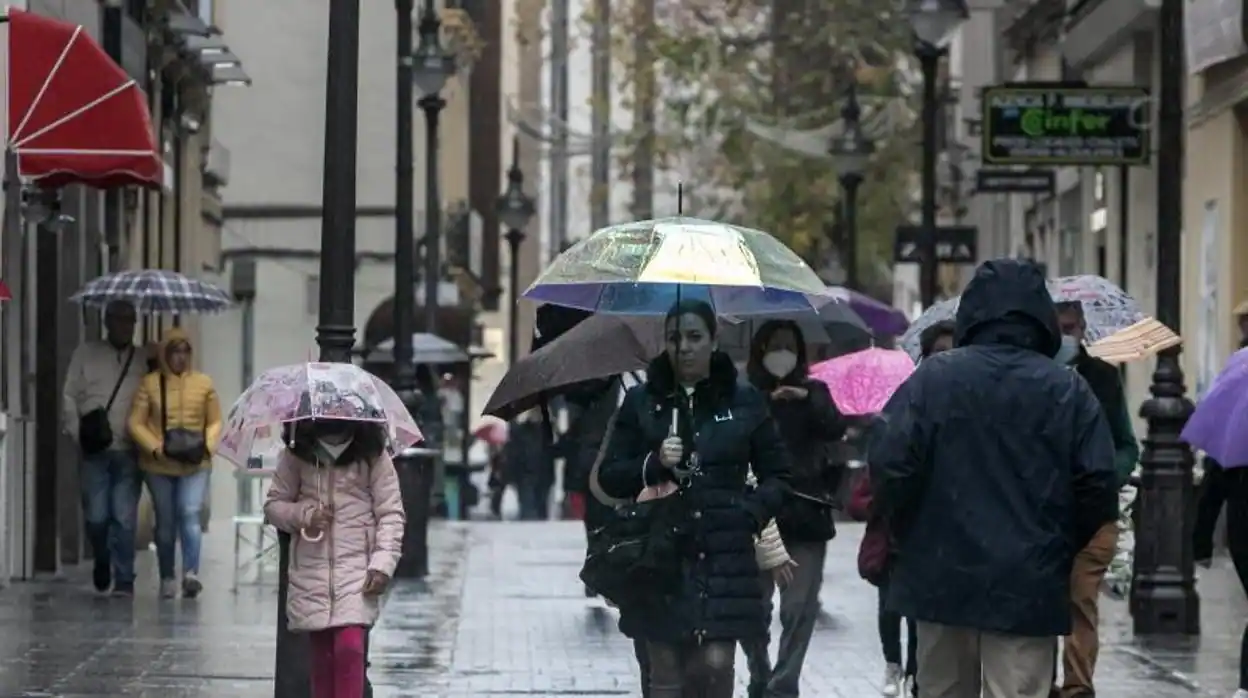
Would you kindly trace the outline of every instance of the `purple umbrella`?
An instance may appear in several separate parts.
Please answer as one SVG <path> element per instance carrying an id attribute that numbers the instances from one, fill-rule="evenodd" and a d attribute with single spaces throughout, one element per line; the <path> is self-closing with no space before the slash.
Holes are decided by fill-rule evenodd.
<path id="1" fill-rule="evenodd" d="M 1197 405 L 1195 410 L 1182 431 L 1181 439 L 1220 463 L 1225 468 L 1248 466 L 1248 391 L 1248 350 L 1240 350 L 1216 378 L 1211 389 Z"/>
<path id="2" fill-rule="evenodd" d="M 828 289 L 829 294 L 838 299 L 848 302 L 852 308 L 876 334 L 898 336 L 904 333 L 910 324 L 906 316 L 902 311 L 862 293 L 839 286 L 833 286 Z"/>

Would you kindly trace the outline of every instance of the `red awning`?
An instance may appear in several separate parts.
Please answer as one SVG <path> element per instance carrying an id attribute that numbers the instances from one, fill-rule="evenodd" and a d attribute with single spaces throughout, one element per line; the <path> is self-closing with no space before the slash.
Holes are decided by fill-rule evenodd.
<path id="1" fill-rule="evenodd" d="M 156 188 L 162 186 L 164 170 L 144 93 L 80 26 L 15 9 L 9 9 L 9 146 L 18 156 L 19 174 L 49 188 L 78 182 L 101 188 L 135 185 Z"/>

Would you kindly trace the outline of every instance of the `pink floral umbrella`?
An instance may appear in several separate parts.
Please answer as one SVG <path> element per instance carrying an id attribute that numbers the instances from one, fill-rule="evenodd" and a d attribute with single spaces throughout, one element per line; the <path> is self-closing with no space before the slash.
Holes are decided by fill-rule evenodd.
<path id="1" fill-rule="evenodd" d="M 335 419 L 372 422 L 384 425 L 392 448 L 396 452 L 422 441 L 423 437 L 415 421 L 398 396 L 383 380 L 355 365 L 346 363 L 313 362 L 275 368 L 264 372 L 244 392 L 229 411 L 216 454 L 238 466 L 245 467 L 256 448 L 271 444 L 278 437 L 284 423 L 306 419 Z"/>
<path id="2" fill-rule="evenodd" d="M 811 366 L 810 376 L 826 384 L 839 410 L 846 415 L 874 414 L 880 411 L 898 388 L 915 369 L 915 364 L 904 351 L 880 349 L 875 347 L 827 360 Z"/>

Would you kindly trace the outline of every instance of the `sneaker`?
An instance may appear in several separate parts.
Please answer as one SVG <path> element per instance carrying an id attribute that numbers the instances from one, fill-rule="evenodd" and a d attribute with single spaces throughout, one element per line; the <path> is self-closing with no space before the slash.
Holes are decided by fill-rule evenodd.
<path id="1" fill-rule="evenodd" d="M 901 695 L 901 691 L 903 687 L 903 678 L 901 666 L 897 664 L 889 663 L 886 668 L 881 694 L 884 696 L 895 697 Z"/>
<path id="2" fill-rule="evenodd" d="M 911 698 L 917 698 L 918 694 L 917 679 L 915 675 L 908 675 L 904 678 L 902 695 Z"/>
<path id="3" fill-rule="evenodd" d="M 191 599 L 196 598 L 203 588 L 202 584 L 198 579 L 194 572 L 188 572 L 184 574 L 182 585 L 182 592 L 184 597 Z"/>
<path id="4" fill-rule="evenodd" d="M 93 566 L 93 585 L 96 591 L 103 594 L 108 592 L 112 584 L 110 561 L 106 558 L 101 558 L 97 557 L 94 561 Z"/>
<path id="5" fill-rule="evenodd" d="M 160 581 L 160 594 L 161 598 L 168 599 L 176 598 L 178 594 L 178 584 L 176 579 L 165 579 Z"/>
<path id="6" fill-rule="evenodd" d="M 134 586 L 133 582 L 126 583 L 118 582 L 113 586 L 111 596 L 118 598 L 132 598 L 134 595 Z"/>
<path id="7" fill-rule="evenodd" d="M 1234 698 L 1248 698 L 1248 689 L 1241 689 L 1243 688 L 1237 690 L 1233 697 Z"/>

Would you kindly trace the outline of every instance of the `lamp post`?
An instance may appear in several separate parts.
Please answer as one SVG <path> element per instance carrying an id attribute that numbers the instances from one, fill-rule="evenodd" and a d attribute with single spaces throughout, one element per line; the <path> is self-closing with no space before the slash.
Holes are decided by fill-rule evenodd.
<path id="1" fill-rule="evenodd" d="M 417 408 L 416 382 L 412 343 L 415 288 L 414 193 L 414 152 L 413 131 L 414 113 L 413 26 L 414 0 L 395 0 L 397 35 L 396 105 L 395 254 L 393 312 L 392 328 L 394 344 L 393 354 L 394 370 L 392 386 L 410 412 L 415 413 Z"/>
<path id="2" fill-rule="evenodd" d="M 855 290 L 859 289 L 858 262 L 857 197 L 864 173 L 874 152 L 874 146 L 864 134 L 861 125 L 861 110 L 857 96 L 857 85 L 851 82 L 841 114 L 844 125 L 843 135 L 833 141 L 831 151 L 843 192 L 842 219 L 843 261 L 846 275 L 845 282 L 846 287 Z"/>
<path id="3" fill-rule="evenodd" d="M 1150 392 L 1153 396 L 1143 403 L 1140 413 L 1148 422 L 1141 463 L 1141 482 L 1137 497 L 1139 531 L 1136 538 L 1134 583 L 1132 592 L 1133 630 L 1138 634 L 1179 634 L 1196 635 L 1200 634 L 1199 599 L 1195 590 L 1193 556 L 1186 513 L 1193 502 L 1193 458 L 1190 448 L 1179 439 L 1182 428 L 1194 409 L 1186 394 L 1178 347 L 1160 353 Z M 1163 0 L 1159 14 L 1159 69 L 1157 145 L 1157 318 L 1173 330 L 1181 327 L 1181 276 L 1182 178 L 1184 137 L 1183 103 L 1184 59 L 1182 0 Z"/>
<path id="4" fill-rule="evenodd" d="M 938 82 L 938 67 L 941 56 L 946 54 L 945 42 L 969 15 L 965 0 L 918 0 L 911 9 L 910 20 L 916 41 L 915 53 L 920 62 L 923 80 L 922 120 L 923 132 L 921 182 L 921 220 L 922 234 L 920 274 L 920 293 L 923 306 L 928 307 L 935 303 L 938 292 L 936 245 L 937 221 L 936 174 L 939 119 Z"/>
<path id="5" fill-rule="evenodd" d="M 349 362 L 354 341 L 354 298 L 358 100 L 360 0 L 331 0 L 329 12 L 321 235 L 319 319 L 316 338 L 322 361 Z M 279 533 L 279 564 L 277 634 L 274 691 L 275 698 L 306 698 L 310 692 L 307 636 L 291 634 L 287 624 L 286 610 L 291 544 L 290 534 Z"/>
<path id="6" fill-rule="evenodd" d="M 438 181 L 438 129 L 440 113 L 446 104 L 440 92 L 455 72 L 455 56 L 442 46 L 440 34 L 441 23 L 433 0 L 425 0 L 419 26 L 419 44 L 413 56 L 413 81 L 421 96 L 419 103 L 426 119 L 426 229 L 424 237 L 425 257 L 425 333 L 437 334 L 438 292 L 441 277 L 441 208 Z"/>
<path id="7" fill-rule="evenodd" d="M 517 311 L 519 296 L 519 249 L 526 236 L 524 231 L 536 213 L 535 201 L 524 192 L 523 185 L 524 176 L 519 164 L 519 138 L 513 137 L 512 148 L 512 161 L 507 174 L 508 185 L 497 201 L 497 212 L 500 220 L 506 228 L 505 238 L 509 247 L 509 290 L 511 306 L 509 317 L 508 358 L 509 364 L 514 364 L 518 356 L 519 346 L 519 315 Z"/>

